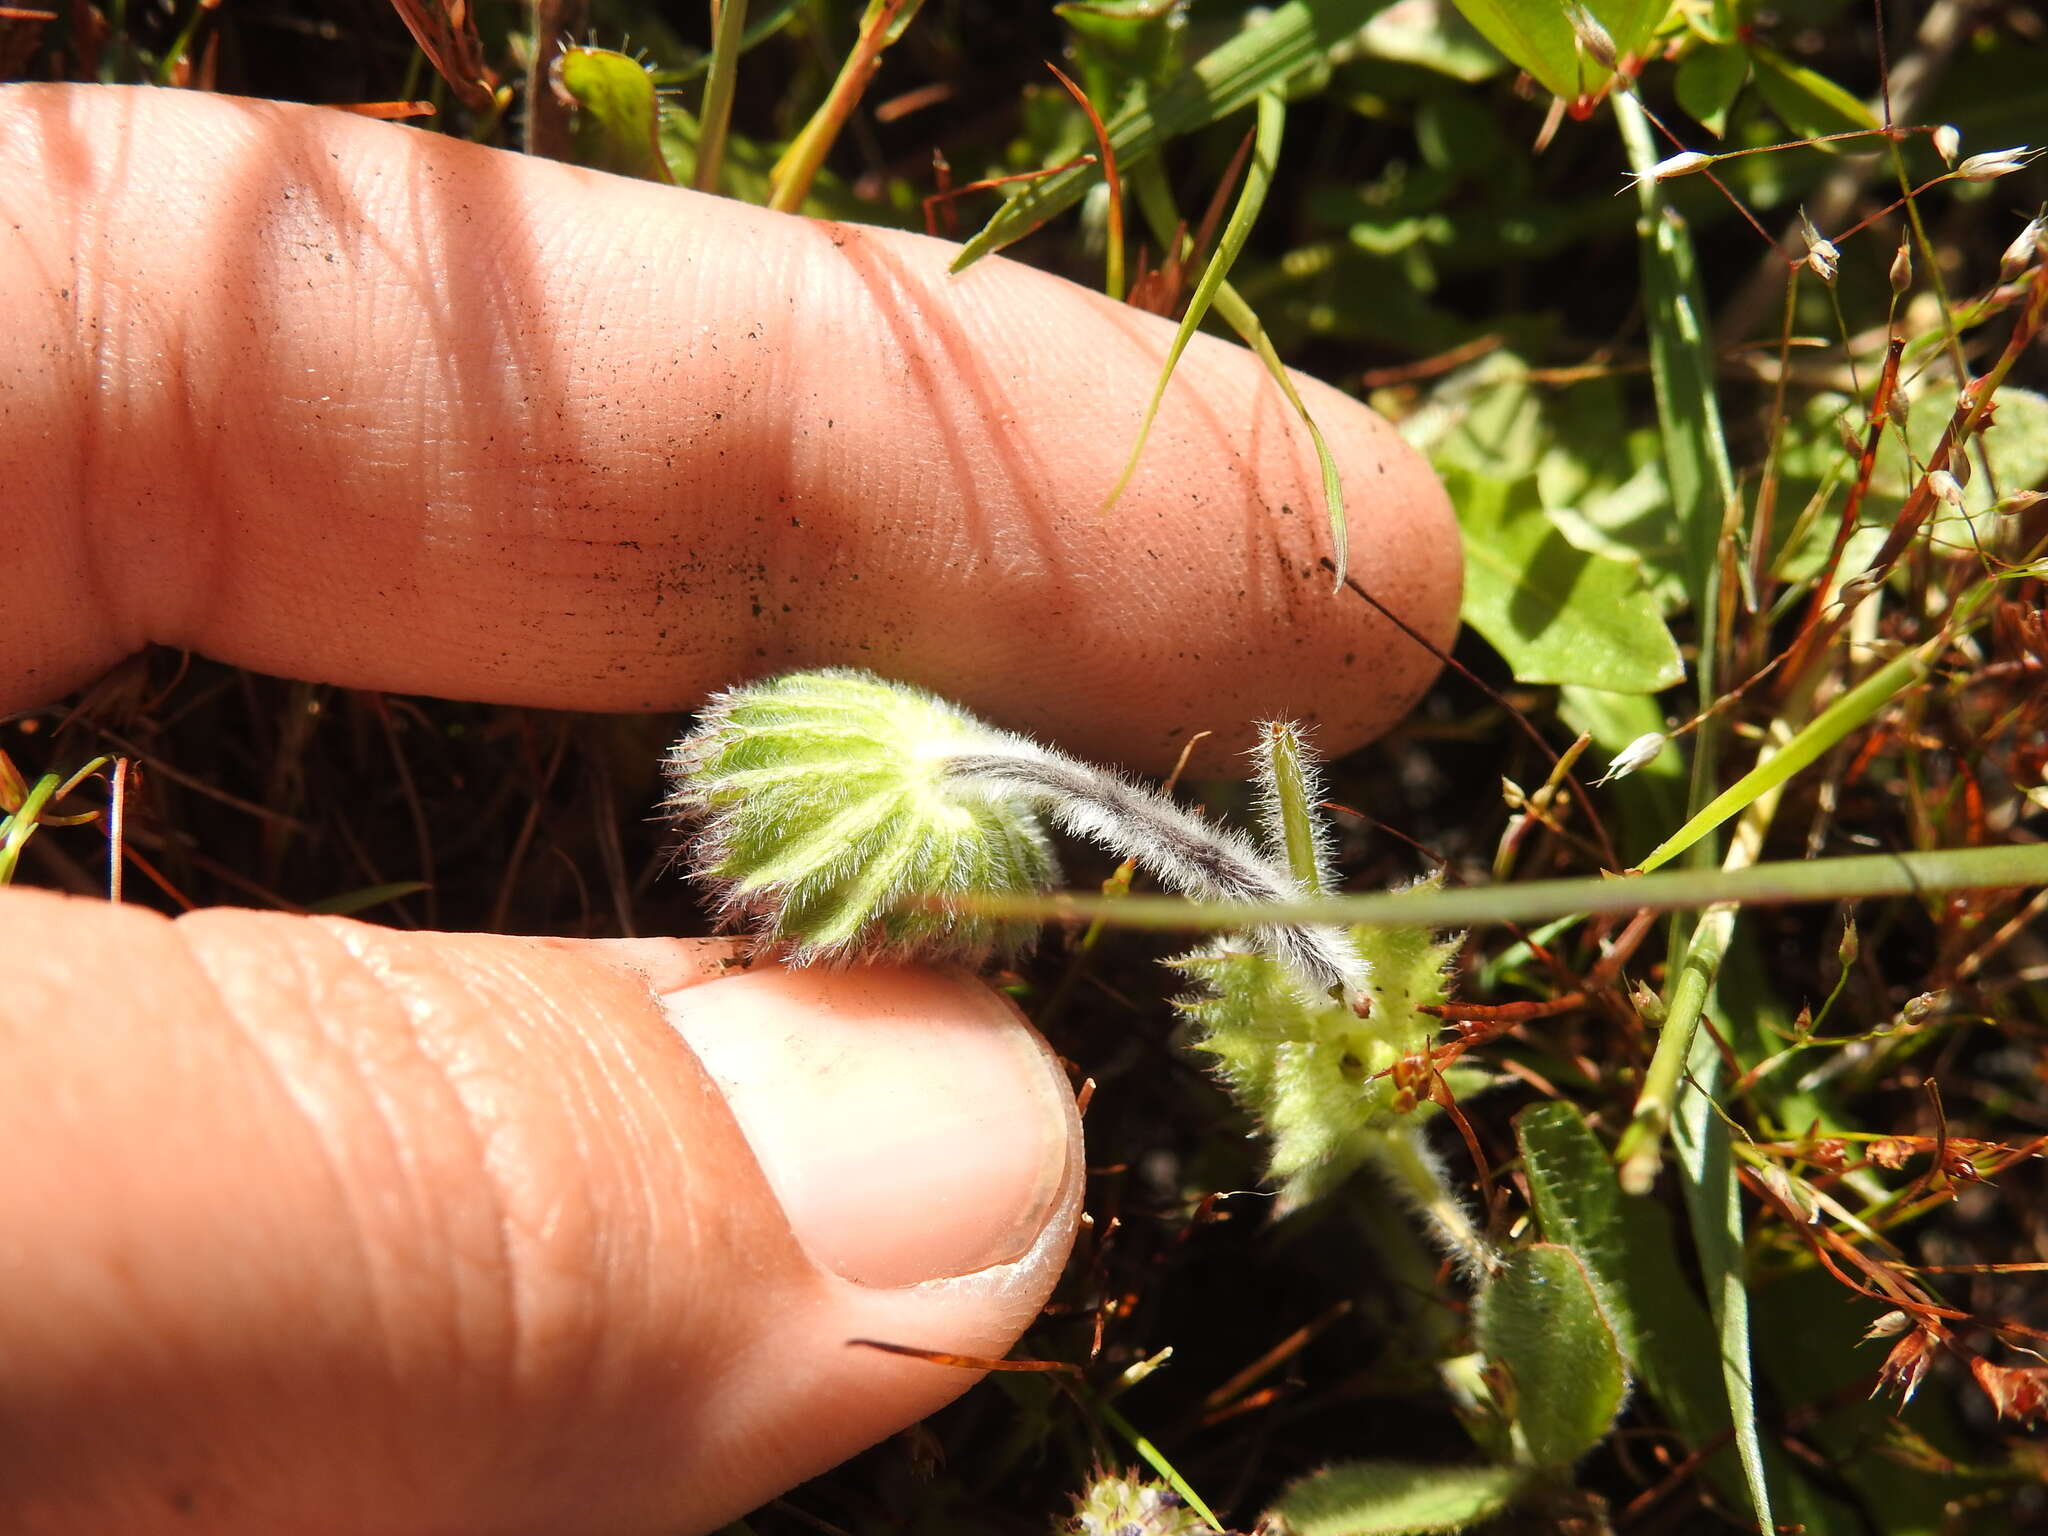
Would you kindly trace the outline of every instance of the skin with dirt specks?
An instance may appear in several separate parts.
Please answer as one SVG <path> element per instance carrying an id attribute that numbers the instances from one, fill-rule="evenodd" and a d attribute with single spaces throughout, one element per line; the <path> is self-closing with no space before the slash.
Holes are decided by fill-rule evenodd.
<path id="1" fill-rule="evenodd" d="M 1201 336 L 1183 359 L 1130 490 L 1101 513 L 1171 335 L 1166 323 L 1000 258 L 951 278 L 952 245 L 907 234 L 807 221 L 316 109 L 155 91 L 11 87 L 0 99 L 0 474 L 16 513 L 4 709 L 51 699 L 151 640 L 310 680 L 565 708 L 621 710 L 689 707 L 714 688 L 798 666 L 853 664 L 930 687 L 1007 726 L 1044 734 L 1081 754 L 1160 770 L 1194 732 L 1216 730 L 1197 766 L 1228 767 L 1258 718 L 1302 717 L 1333 755 L 1388 727 L 1425 687 L 1436 662 L 1351 594 L 1332 599 L 1316 458 L 1281 394 L 1242 348 Z M 1354 574 L 1440 646 L 1456 629 L 1459 541 L 1442 489 L 1392 429 L 1354 400 L 1300 381 L 1345 473 Z"/>

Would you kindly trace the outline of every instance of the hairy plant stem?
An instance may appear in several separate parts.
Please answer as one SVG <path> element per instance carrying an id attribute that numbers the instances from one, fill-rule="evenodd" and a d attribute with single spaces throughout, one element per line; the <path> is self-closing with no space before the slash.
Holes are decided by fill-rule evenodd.
<path id="1" fill-rule="evenodd" d="M 1188 896 L 1244 902 L 1285 901 L 1309 894 L 1295 877 L 1235 833 L 1190 814 L 1168 800 L 1114 774 L 1022 742 L 1013 750 L 996 738 L 987 751 L 950 755 L 942 769 L 950 779 L 997 789 L 1035 806 L 1063 831 L 1093 841 L 1119 855 L 1133 859 L 1171 889 Z M 1276 958 L 1300 976 L 1312 994 L 1355 1002 L 1363 996 L 1364 966 L 1347 934 L 1328 924 L 1262 925 L 1255 932 Z"/>
<path id="2" fill-rule="evenodd" d="M 1479 1281 L 1499 1270 L 1501 1253 L 1472 1222 L 1465 1200 L 1450 1184 L 1439 1161 L 1429 1149 L 1419 1127 L 1401 1126 L 1381 1132 L 1372 1163 L 1425 1222 L 1443 1247 L 1471 1279 Z"/>

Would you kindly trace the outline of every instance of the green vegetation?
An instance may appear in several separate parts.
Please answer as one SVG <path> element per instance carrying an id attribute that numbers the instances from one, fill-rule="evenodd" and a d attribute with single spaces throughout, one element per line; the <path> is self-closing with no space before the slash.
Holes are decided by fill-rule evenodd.
<path id="1" fill-rule="evenodd" d="M 1852 0 L 1466 0 L 1076 1 L 1056 6 L 729 0 L 717 26 L 697 7 L 395 3 L 406 22 L 314 0 L 290 16 L 179 2 L 104 10 L 105 31 L 9 20 L 20 75 L 167 82 L 326 101 L 430 101 L 436 129 L 777 206 L 965 236 L 963 263 L 997 247 L 1179 316 L 1194 302 L 1258 350 L 1364 394 L 1430 455 L 1454 494 L 1468 541 L 1467 632 L 1434 692 L 1396 735 L 1327 770 L 1335 880 L 1348 892 L 1442 886 L 1318 907 L 1414 982 L 1398 1027 L 1335 1059 L 1373 1084 L 1349 1136 L 1285 1119 L 1330 1086 L 1245 1055 L 1247 1034 L 1328 1045 L 1308 1005 L 1263 955 L 1209 950 L 1171 974 L 1138 926 L 1199 922 L 1153 903 L 1017 897 L 983 920 L 1087 914 L 1099 927 L 999 979 L 1090 1077 L 1093 1229 L 1023 1354 L 1080 1364 L 1082 1379 L 1015 1373 L 751 1519 L 749 1532 L 1047 1532 L 1093 1487 L 1074 1530 L 1191 1531 L 1203 1505 L 1241 1531 L 1272 1509 L 1301 1536 L 1465 1529 L 1682 1532 L 1795 1527 L 1820 1536 L 2019 1530 L 2048 1521 L 2048 1276 L 2047 1127 L 2048 434 L 2045 173 L 2020 146 L 2048 136 L 2048 44 L 2028 16 L 1934 1 L 1911 29 Z M 388 923 L 588 934 L 702 929 L 648 814 L 672 720 L 576 717 L 343 692 L 160 654 L 138 658 L 70 705 L 8 723 L 0 771 L 0 877 L 100 890 L 107 835 L 123 842 L 130 899 L 358 912 Z M 120 761 L 138 812 L 117 827 L 81 783 L 103 757 Z M 1409 1214 L 1442 1197 L 1471 1240 L 1447 1262 Z M 1145 1459 L 1195 1501 L 1094 1478 Z M 1277 845 L 1306 857 L 1300 809 Z M 1659 865 L 1640 889 L 1601 875 Z M 1039 66 L 1068 72 L 1096 119 Z M 535 56 L 565 30 L 592 45 Z"/>

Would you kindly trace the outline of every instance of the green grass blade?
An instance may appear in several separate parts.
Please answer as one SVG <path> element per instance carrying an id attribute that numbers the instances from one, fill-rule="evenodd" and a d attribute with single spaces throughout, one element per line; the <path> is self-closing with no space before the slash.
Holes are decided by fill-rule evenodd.
<path id="1" fill-rule="evenodd" d="M 1227 1529 L 1205 1502 L 1158 1448 L 1119 1411 L 1106 1401 L 1099 1398 L 1091 1398 L 1088 1403 L 1095 1413 L 1126 1439 L 1137 1453 L 1181 1498 L 1188 1508 L 1207 1521 L 1214 1531 Z"/>
<path id="2" fill-rule="evenodd" d="M 1260 96 L 1273 91 L 1351 36 L 1385 5 L 1385 0 L 1291 0 L 1210 53 L 1172 83 L 1117 115 L 1106 127 L 1120 170 L 1128 173 L 1167 142 L 1230 116 Z M 1018 239 L 1078 201 L 1102 177 L 1099 166 L 1079 167 L 1036 182 L 1006 203 L 964 247 L 952 266 L 956 271 Z"/>
<path id="3" fill-rule="evenodd" d="M 62 780 L 56 774 L 47 774 L 40 777 L 16 810 L 0 819 L 0 886 L 12 883 L 23 847 L 39 828 L 42 810 L 56 797 Z"/>
<path id="4" fill-rule="evenodd" d="M 353 916 L 376 906 L 430 889 L 426 882 L 409 880 L 382 883 L 340 893 L 310 904 L 306 909 L 310 913 L 339 916 Z"/>
<path id="5" fill-rule="evenodd" d="M 1632 93 L 1615 93 L 1610 100 L 1636 181 L 1645 312 L 1661 442 L 1698 638 L 1696 680 L 1701 709 L 1711 711 L 1718 700 L 1723 532 L 1740 507 L 1716 395 L 1716 365 L 1690 230 L 1665 198 L 1665 187 L 1647 172 L 1661 159 L 1646 114 Z M 1623 1189 L 1640 1193 L 1654 1176 L 1683 1068 L 1712 1041 L 1698 1026 L 1735 927 L 1736 909 L 1718 906 L 1694 921 L 1672 924 L 1671 952 L 1686 957 L 1668 984 L 1667 1019 L 1618 1154 Z M 1723 1379 L 1752 1511 L 1762 1531 L 1774 1529 L 1770 1493 L 1757 1436 L 1749 1380 L 1748 1312 L 1740 1265 L 1742 1246 L 1739 1204 L 1729 1216 L 1696 1199 L 1689 1208 L 1723 1360 Z M 1697 880 L 1721 886 L 1751 875 L 1778 798 L 1775 788 L 1762 787 L 1741 802 L 1742 824 L 1725 866 L 1716 875 L 1718 819 L 1704 820 L 1686 847 Z M 1685 1144 L 1681 1163 L 1688 1191 L 1717 1188 L 1734 1178 L 1726 1141 L 1696 1136 Z M 1699 819 L 1712 796 L 1722 727 L 1710 712 L 1696 737 L 1687 805 Z M 1688 1097 L 1689 1113 L 1714 1113 L 1704 1091 Z"/>
<path id="6" fill-rule="evenodd" d="M 1331 537 L 1334 570 L 1333 591 L 1341 591 L 1348 568 L 1348 520 L 1341 478 L 1324 436 L 1307 407 L 1256 312 L 1226 279 L 1216 288 L 1214 308 L 1262 362 L 1308 432 L 1317 455 Z M 1130 180 L 1152 234 L 1164 251 L 1179 237 L 1185 249 L 1189 243 L 1181 231 L 1178 215 L 1157 160 L 1146 162 Z"/>
<path id="7" fill-rule="evenodd" d="M 1219 239 L 1217 249 L 1204 268 L 1171 345 L 1124 466 L 1099 510 L 1106 513 L 1114 506 L 1136 470 L 1159 407 L 1181 355 L 1206 316 L 1217 291 L 1243 247 L 1263 205 L 1277 163 L 1285 122 L 1285 104 L 1276 93 L 1259 96 L 1253 147 L 1246 169 L 1243 188 Z"/>
<path id="8" fill-rule="evenodd" d="M 1648 873 L 1694 845 L 1701 838 L 1812 763 L 1899 694 L 1925 677 L 1948 638 L 1944 636 L 1899 656 L 1846 693 L 1794 735 L 1791 740 L 1718 795 L 1641 861 L 1640 868 Z"/>
<path id="9" fill-rule="evenodd" d="M 936 905 L 984 915 L 1056 921 L 1103 919 L 1112 926 L 1155 931 L 1236 930 L 1273 924 L 1338 923 L 1447 929 L 1502 924 L 1531 924 L 1578 915 L 1741 905 L 1816 902 L 2048 884 L 2048 844 L 2018 844 L 1757 864 L 1737 870 L 1671 871 L 1639 876 L 1518 882 L 1503 885 L 1347 895 L 1281 903 L 1196 902 L 1149 894 L 1113 899 L 1081 894 L 932 897 Z"/>
<path id="10" fill-rule="evenodd" d="M 1332 592 L 1342 591 L 1348 568 L 1348 523 L 1341 479 L 1334 458 L 1320 429 L 1307 408 L 1256 313 L 1227 282 L 1219 284 L 1215 297 L 1215 309 L 1261 360 L 1310 435 L 1318 460 L 1325 506 L 1331 534 L 1334 569 Z"/>
<path id="11" fill-rule="evenodd" d="M 1737 496 L 1716 394 L 1715 362 L 1691 238 L 1686 224 L 1665 201 L 1662 185 L 1643 175 L 1660 158 L 1642 109 L 1631 94 L 1616 94 L 1611 101 L 1637 181 L 1645 313 L 1665 473 L 1682 536 L 1688 592 L 1704 634 L 1717 613 L 1718 555 L 1724 516 Z M 1710 692 L 1712 646 L 1701 644 L 1701 689 Z"/>
<path id="12" fill-rule="evenodd" d="M 1705 1030 L 1694 1033 L 1688 1069 L 1693 1089 L 1682 1101 L 1675 1116 L 1673 1141 L 1699 1262 L 1718 1341 L 1722 1380 L 1731 1414 L 1735 1443 L 1750 1489 L 1752 1505 L 1763 1530 L 1775 1529 L 1755 1404 L 1749 1300 L 1745 1277 L 1744 1226 L 1727 1125 L 1712 1102 L 1721 1064 L 1718 1044 Z"/>

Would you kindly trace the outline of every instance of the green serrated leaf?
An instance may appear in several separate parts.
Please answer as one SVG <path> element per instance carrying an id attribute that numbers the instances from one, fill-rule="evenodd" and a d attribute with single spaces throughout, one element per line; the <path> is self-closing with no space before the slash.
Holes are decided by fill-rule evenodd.
<path id="1" fill-rule="evenodd" d="M 1748 50 L 1760 96 L 1793 133 L 1802 137 L 1819 137 L 1830 134 L 1878 128 L 1879 124 L 1866 105 L 1847 90 L 1814 71 L 1790 61 L 1766 47 L 1752 43 Z M 1870 139 L 1859 146 L 1869 151 L 1878 147 L 1878 141 Z"/>
<path id="2" fill-rule="evenodd" d="M 1530 1474 L 1523 1469 L 1503 1466 L 1435 1465 L 1388 1461 L 1363 1461 L 1335 1466 L 1291 1485 L 1272 1510 L 1288 1536 L 1418 1536 L 1463 1530 L 1507 1509 L 1529 1484 Z"/>
<path id="3" fill-rule="evenodd" d="M 1524 683 L 1570 683 L 1622 693 L 1649 693 L 1682 680 L 1684 666 L 1655 599 L 1631 566 L 1574 547 L 1544 512 L 1533 476 L 1510 483 L 1456 468 L 1444 471 L 1444 481 L 1459 515 L 1468 565 L 1462 616 L 1492 644 Z"/>
<path id="4" fill-rule="evenodd" d="M 1517 1446 L 1529 1465 L 1541 1468 L 1567 1468 L 1605 1436 L 1627 1392 L 1627 1373 L 1615 1327 L 1602 1305 L 1587 1262 L 1571 1248 L 1547 1242 L 1514 1253 L 1479 1292 L 1474 1307 L 1475 1339 L 1488 1357 L 1505 1371 L 1512 1385 L 1512 1420 Z"/>
<path id="5" fill-rule="evenodd" d="M 1748 76 L 1749 58 L 1745 50 L 1735 45 L 1702 45 L 1688 51 L 1677 72 L 1673 88 L 1682 107 L 1717 138 L 1725 134 L 1729 111 Z"/>
<path id="6" fill-rule="evenodd" d="M 574 103 L 572 153 L 575 163 L 593 169 L 669 184 L 674 181 L 659 146 L 659 110 L 653 78 L 638 61 L 612 50 L 581 46 L 562 49 L 552 68 L 552 81 Z"/>

